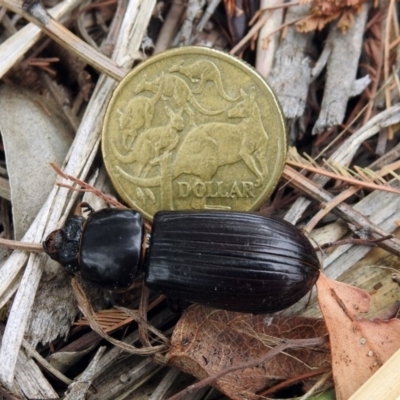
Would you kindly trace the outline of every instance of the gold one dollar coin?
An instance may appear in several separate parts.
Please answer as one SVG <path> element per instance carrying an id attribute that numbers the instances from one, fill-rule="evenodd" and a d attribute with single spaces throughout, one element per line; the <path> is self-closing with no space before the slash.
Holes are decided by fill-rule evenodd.
<path id="1" fill-rule="evenodd" d="M 216 209 L 246 211 L 256 209 L 273 191 L 280 177 L 285 162 L 287 145 L 284 117 L 276 97 L 266 82 L 252 67 L 238 59 L 222 52 L 202 47 L 182 47 L 159 54 L 142 63 L 128 74 L 117 87 L 109 104 L 104 123 L 102 138 L 102 150 L 106 168 L 116 190 L 130 206 L 140 211 L 149 220 L 159 210 Z"/>

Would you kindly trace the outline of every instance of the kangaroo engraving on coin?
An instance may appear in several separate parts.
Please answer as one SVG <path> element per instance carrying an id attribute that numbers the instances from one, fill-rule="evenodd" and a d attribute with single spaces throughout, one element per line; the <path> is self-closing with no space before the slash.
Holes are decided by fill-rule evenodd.
<path id="1" fill-rule="evenodd" d="M 159 210 L 221 209 L 246 211 L 256 209 L 274 189 L 282 171 L 286 157 L 286 132 L 284 118 L 276 98 L 263 78 L 252 68 L 238 59 L 221 52 L 202 47 L 184 47 L 159 54 L 142 63 L 127 75 L 117 87 L 108 107 L 103 127 L 102 148 L 105 165 L 116 190 L 129 205 L 139 210 L 149 219 Z"/>

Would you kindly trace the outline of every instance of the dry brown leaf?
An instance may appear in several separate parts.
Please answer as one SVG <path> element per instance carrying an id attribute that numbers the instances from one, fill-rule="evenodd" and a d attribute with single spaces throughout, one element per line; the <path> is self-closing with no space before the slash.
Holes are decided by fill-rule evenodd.
<path id="1" fill-rule="evenodd" d="M 323 320 L 303 317 L 286 317 L 244 314 L 213 309 L 198 305 L 194 305 L 187 309 L 178 323 L 173 333 L 170 350 L 166 357 L 169 364 L 178 368 L 201 379 L 214 375 L 224 369 L 258 359 L 267 353 L 284 339 L 302 339 L 318 337 L 327 333 Z M 283 354 L 281 353 L 270 361 L 252 368 L 248 368 L 229 373 L 215 381 L 215 386 L 225 394 L 232 399 L 257 399 L 261 398 L 256 393 L 279 382 L 306 375 L 316 369 L 329 367 L 330 354 L 327 348 L 321 349 L 305 349 L 288 350 Z M 305 381 L 305 390 L 316 380 L 310 379 Z"/>
<path id="2" fill-rule="evenodd" d="M 54 184 L 54 176 L 49 167 L 49 162 L 62 163 L 70 147 L 72 140 L 72 130 L 65 120 L 58 107 L 50 100 L 32 91 L 13 86 L 3 85 L 0 90 L 0 128 L 5 150 L 7 162 L 7 170 L 10 178 L 11 196 L 13 211 L 14 231 L 16 240 L 21 239 L 41 208 Z"/>
<path id="3" fill-rule="evenodd" d="M 322 30 L 325 26 L 325 25 L 334 20 L 339 19 L 338 26 L 344 34 L 352 24 L 354 19 L 354 13 L 359 12 L 365 2 L 365 0 L 300 0 L 299 4 L 306 4 L 311 2 L 310 13 L 306 18 L 296 23 L 297 29 L 301 32 L 308 32 L 314 30 Z"/>
<path id="4" fill-rule="evenodd" d="M 346 284 L 329 279 L 321 274 L 317 283 L 318 299 L 321 310 L 328 328 L 332 355 L 332 365 L 337 399 L 347 399 L 385 362 L 400 346 L 400 320 L 392 319 L 387 321 L 378 319 L 372 320 L 358 318 L 359 314 L 367 312 L 369 308 L 370 298 L 369 294 L 362 290 Z"/>

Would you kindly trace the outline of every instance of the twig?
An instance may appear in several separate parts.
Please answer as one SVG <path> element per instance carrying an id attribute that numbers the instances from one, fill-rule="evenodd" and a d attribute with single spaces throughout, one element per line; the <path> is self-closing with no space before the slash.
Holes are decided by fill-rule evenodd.
<path id="1" fill-rule="evenodd" d="M 8 248 L 8 249 L 24 251 L 35 252 L 42 252 L 44 251 L 42 245 L 37 243 L 30 243 L 0 238 L 0 247 Z"/>
<path id="2" fill-rule="evenodd" d="M 185 9 L 186 5 L 184 0 L 174 0 L 159 34 L 154 48 L 153 54 L 156 54 L 165 50 L 168 48 L 176 31 L 180 19 Z"/>
<path id="3" fill-rule="evenodd" d="M 48 75 L 43 73 L 42 76 L 43 81 L 47 87 L 51 94 L 53 98 L 62 110 L 64 113 L 73 130 L 76 131 L 79 126 L 79 121 L 75 114 L 72 111 L 70 107 L 65 104 L 65 94 L 56 83 L 54 79 L 51 79 Z"/>
<path id="4" fill-rule="evenodd" d="M 296 6 L 300 4 L 299 2 L 291 2 L 287 3 L 278 5 L 274 5 L 269 7 L 263 7 L 255 13 L 251 20 L 249 21 L 249 25 L 252 25 L 256 19 L 261 15 L 259 14 L 265 13 L 268 11 L 275 11 L 275 10 L 288 8 L 294 6 Z"/>
<path id="5" fill-rule="evenodd" d="M 6 15 L 7 9 L 4 7 L 0 6 L 0 21 L 2 21 L 3 17 Z"/>
<path id="6" fill-rule="evenodd" d="M 311 232 L 320 220 L 326 216 L 330 212 L 339 204 L 356 193 L 361 189 L 363 185 L 362 184 L 355 186 L 353 186 L 342 192 L 337 196 L 332 199 L 329 203 L 323 203 L 323 206 L 321 210 L 311 218 L 304 229 L 307 232 Z M 393 171 L 399 167 L 399 161 L 392 164 L 383 167 L 381 171 L 377 172 L 375 175 L 376 178 L 382 177 L 389 173 L 393 175 Z M 308 169 L 308 165 L 301 162 L 296 164 L 299 166 L 303 165 L 303 169 Z M 359 175 L 364 176 L 361 170 L 357 170 Z M 291 161 L 287 161 L 287 164 L 295 164 Z M 316 167 L 314 172 L 320 173 L 316 171 L 320 169 Z M 369 177 L 366 175 L 365 179 Z M 326 175 L 323 172 L 322 175 Z M 378 187 L 381 185 L 377 185 Z"/>
<path id="7" fill-rule="evenodd" d="M 363 125 L 367 123 L 371 117 L 372 109 L 374 104 L 374 100 L 376 96 L 378 89 L 383 62 L 383 58 L 382 54 L 383 50 L 383 42 L 381 37 L 379 38 L 380 46 L 380 51 L 378 60 L 374 60 L 376 65 L 375 72 L 372 79 L 372 84 L 370 88 L 370 98 L 367 105 L 363 119 Z M 378 13 L 374 19 L 375 21 L 379 17 Z M 372 68 L 370 64 L 366 66 Z M 372 60 L 372 54 L 371 57 Z"/>
<path id="8" fill-rule="evenodd" d="M 222 0 L 212 0 L 209 4 L 200 21 L 197 26 L 197 31 L 201 32 L 204 28 L 204 27 L 211 17 L 217 7 L 221 1 Z"/>
<path id="9" fill-rule="evenodd" d="M 66 179 L 70 180 L 80 186 L 80 188 L 59 182 L 56 183 L 58 186 L 67 188 L 71 190 L 83 192 L 90 192 L 101 198 L 106 202 L 111 205 L 115 206 L 117 208 L 122 209 L 126 209 L 127 207 L 112 197 L 108 196 L 91 185 L 77 178 L 70 175 L 66 174 L 54 163 L 50 163 L 53 169 L 62 177 Z M 151 232 L 151 226 L 148 221 L 144 221 L 144 225 L 147 230 Z"/>
<path id="10" fill-rule="evenodd" d="M 31 357 L 35 359 L 38 363 L 50 373 L 62 382 L 68 385 L 70 385 L 73 381 L 60 372 L 57 368 L 54 367 L 45 359 L 31 346 L 29 342 L 28 342 L 24 339 L 22 342 L 22 344 L 29 357 Z"/>
<path id="11" fill-rule="evenodd" d="M 322 219 L 336 207 L 350 197 L 359 191 L 361 187 L 355 187 L 353 186 L 342 192 L 337 196 L 333 198 L 331 202 L 325 203 L 321 203 L 321 210 L 314 215 L 308 222 L 304 228 L 304 231 L 310 233 L 318 223 Z"/>
<path id="12" fill-rule="evenodd" d="M 328 375 L 328 377 L 332 375 L 332 371 L 330 367 L 322 367 L 296 376 L 281 382 L 263 391 L 260 395 L 267 397 L 279 390 L 286 388 L 302 381 L 309 380 L 309 379 L 322 374 Z"/>
<path id="13" fill-rule="evenodd" d="M 321 250 L 328 248 L 333 247 L 349 244 L 353 244 L 371 246 L 375 246 L 376 244 L 386 240 L 392 239 L 395 235 L 388 235 L 383 237 L 374 239 L 366 239 L 352 238 L 334 241 L 335 242 L 328 242 L 322 245 L 315 248 L 316 251 Z"/>
<path id="14" fill-rule="evenodd" d="M 59 175 L 65 179 L 70 180 L 82 188 L 79 188 L 66 184 L 57 181 L 57 185 L 61 187 L 65 187 L 71 190 L 86 192 L 91 192 L 101 198 L 106 202 L 118 208 L 123 209 L 128 208 L 113 198 L 106 195 L 94 187 L 83 181 L 77 178 L 70 175 L 66 174 L 54 163 L 50 163 L 51 166 L 57 173 Z"/>
<path id="15" fill-rule="evenodd" d="M 310 395 L 311 396 L 322 387 L 323 387 L 326 382 L 330 379 L 332 378 L 332 371 L 325 373 L 315 384 L 312 388 L 308 390 L 308 392 L 303 395 L 299 400 L 304 400 L 309 399 Z"/>
<path id="16" fill-rule="evenodd" d="M 249 31 L 244 38 L 239 41 L 230 51 L 229 53 L 232 54 L 236 54 L 244 45 L 246 43 L 260 30 L 269 16 L 268 14 L 265 14 Z M 276 29 L 270 32 L 269 35 L 263 38 L 264 40 L 269 37 L 286 27 L 294 24 L 302 20 L 303 18 L 304 17 L 300 17 L 300 18 L 292 20 L 283 24 Z"/>
<path id="17" fill-rule="evenodd" d="M 103 54 L 108 57 L 112 57 L 111 56 L 115 48 L 115 45 L 117 41 L 119 32 L 123 21 L 123 17 L 126 11 L 127 5 L 127 1 L 118 1 L 117 9 L 116 9 L 110 28 L 107 36 L 104 42 L 101 44 L 100 49 Z"/>
<path id="18" fill-rule="evenodd" d="M 313 182 L 303 176 L 289 166 L 285 166 L 282 177 L 290 182 L 290 185 L 301 191 L 303 193 L 311 197 L 319 202 L 328 202 L 332 201 L 333 197 L 330 193 L 326 191 Z M 368 219 L 356 211 L 349 205 L 342 203 L 331 211 L 349 223 L 350 222 L 357 227 L 369 229 L 372 233 L 376 234 L 380 237 L 388 236 L 387 232 L 379 228 Z M 391 240 L 378 243 L 381 247 L 393 254 L 400 257 L 400 241 L 396 238 L 389 239 Z"/>
<path id="19" fill-rule="evenodd" d="M 357 149 L 368 139 L 377 133 L 383 128 L 399 122 L 400 118 L 400 105 L 397 104 L 382 112 L 372 118 L 349 138 L 344 141 L 333 154 L 329 157 L 328 161 L 338 163 L 344 165 L 348 165 L 356 153 Z M 300 216 L 308 206 L 310 202 L 300 197 L 293 205 L 285 217 L 293 222 Z M 338 139 L 346 131 L 344 130 L 321 151 L 314 159 L 320 158 Z M 329 178 L 318 175 L 312 179 L 321 187 L 329 181 Z M 356 118 L 361 116 L 362 111 L 360 111 Z M 327 200 L 320 200 L 327 203 Z"/>
<path id="20" fill-rule="evenodd" d="M 276 10 L 268 12 L 269 18 L 262 26 L 258 35 L 255 67 L 258 72 L 265 78 L 269 75 L 274 61 L 279 42 L 279 38 L 278 35 L 271 37 L 269 32 L 273 31 L 282 24 L 283 18 L 283 9 L 276 9 Z M 261 0 L 260 8 L 267 4 L 273 4 L 282 6 L 283 0 Z"/>
<path id="21" fill-rule="evenodd" d="M 100 346 L 95 355 L 87 367 L 84 371 L 76 380 L 71 383 L 65 396 L 63 400 L 70 400 L 81 399 L 86 398 L 86 394 L 89 389 L 91 385 L 97 370 L 97 366 L 99 362 L 106 350 L 106 346 Z"/>
<path id="22" fill-rule="evenodd" d="M 0 44 L 0 78 L 9 71 L 22 56 L 28 51 L 30 47 L 34 45 L 42 35 L 40 29 L 31 23 L 25 26 L 5 41 Z M 66 0 L 49 10 L 52 16 L 57 19 L 61 19 L 78 5 L 81 0 L 74 0 L 72 1 Z M 7 11 L 7 7 L 3 7 L 3 11 Z"/>
<path id="23" fill-rule="evenodd" d="M 288 340 L 276 346 L 263 356 L 259 358 L 246 363 L 244 363 L 227 368 L 214 375 L 208 377 L 194 384 L 189 386 L 185 389 L 171 397 L 167 400 L 180 400 L 186 398 L 187 395 L 193 392 L 211 384 L 216 380 L 229 373 L 248 368 L 253 368 L 270 360 L 281 352 L 291 348 L 299 348 L 321 346 L 328 341 L 328 337 L 326 336 L 309 339 L 294 339 Z"/>
<path id="24" fill-rule="evenodd" d="M 87 44 L 72 33 L 52 17 L 46 10 L 38 0 L 24 0 L 22 6 L 11 0 L 1 0 L 2 4 L 14 12 L 22 16 L 39 27 L 54 40 L 62 46 L 72 52 L 99 71 L 108 75 L 119 81 L 127 74 L 126 70 L 120 67 L 113 61 Z"/>
<path id="25" fill-rule="evenodd" d="M 388 11 L 386 22 L 384 40 L 384 50 L 383 69 L 384 79 L 386 83 L 389 79 L 389 75 L 390 69 L 389 65 L 390 61 L 389 59 L 390 47 L 390 24 L 393 16 L 394 6 L 395 1 L 389 0 Z M 385 94 L 386 108 L 390 108 L 392 104 L 390 91 L 388 86 L 385 90 Z M 394 132 L 392 127 L 388 127 L 388 139 L 391 140 L 393 139 Z"/>
<path id="26" fill-rule="evenodd" d="M 88 6 L 91 2 L 91 0 L 83 0 L 83 1 L 80 6 L 78 12 L 79 15 L 76 21 L 76 23 L 77 29 L 81 37 L 91 46 L 95 49 L 99 51 L 99 47 L 96 42 L 92 38 L 88 32 L 85 25 L 85 15 L 86 11 L 90 8 Z M 111 55 L 106 55 L 109 56 Z"/>

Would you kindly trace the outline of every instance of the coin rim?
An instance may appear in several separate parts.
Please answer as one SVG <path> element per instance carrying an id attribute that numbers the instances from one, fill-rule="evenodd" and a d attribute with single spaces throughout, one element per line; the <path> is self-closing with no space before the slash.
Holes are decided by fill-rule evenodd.
<path id="1" fill-rule="evenodd" d="M 115 189 L 121 198 L 131 207 L 140 211 L 145 218 L 151 222 L 153 219 L 153 215 L 151 215 L 142 208 L 137 206 L 130 198 L 125 195 L 124 190 L 118 190 L 121 185 L 118 178 L 114 176 L 116 172 L 110 173 L 111 166 L 106 160 L 104 148 L 105 144 L 106 131 L 114 104 L 118 99 L 120 92 L 124 90 L 127 82 L 135 75 L 139 73 L 149 65 L 157 61 L 166 57 L 191 54 L 205 54 L 209 56 L 222 57 L 225 61 L 229 63 L 233 60 L 237 62 L 237 67 L 248 73 L 263 84 L 270 94 L 277 111 L 283 130 L 283 149 L 278 158 L 280 165 L 277 169 L 279 172 L 274 182 L 268 184 L 268 191 L 265 187 L 265 194 L 260 196 L 259 198 L 249 210 L 241 210 L 244 211 L 254 211 L 273 193 L 279 181 L 286 162 L 286 158 L 288 145 L 287 140 L 287 127 L 282 108 L 276 95 L 268 83 L 253 66 L 239 58 L 219 50 L 206 47 L 192 46 L 187 46 L 183 47 L 170 49 L 150 57 L 128 72 L 118 84 L 112 95 L 107 107 L 103 123 L 101 138 L 101 146 L 103 161 L 109 177 Z"/>

